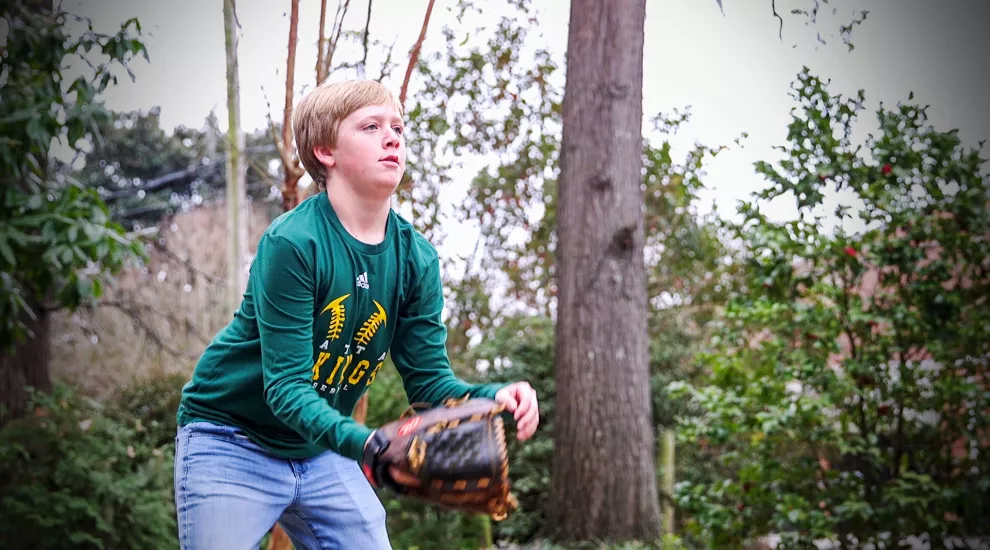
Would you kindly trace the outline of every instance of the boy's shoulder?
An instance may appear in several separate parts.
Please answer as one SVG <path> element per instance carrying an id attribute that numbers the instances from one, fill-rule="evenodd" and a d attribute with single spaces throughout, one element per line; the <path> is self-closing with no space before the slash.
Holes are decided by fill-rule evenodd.
<path id="1" fill-rule="evenodd" d="M 426 265 L 438 260 L 439 254 L 432 242 L 424 235 L 407 219 L 401 214 L 393 209 L 389 218 L 396 224 L 396 237 L 405 254 L 411 255 L 417 262 Z"/>
<path id="2" fill-rule="evenodd" d="M 326 195 L 318 194 L 301 201 L 296 207 L 276 217 L 264 232 L 263 239 L 281 238 L 301 249 L 309 249 L 320 239 L 319 235 L 334 232 L 328 225 L 328 216 L 333 216 L 333 212 L 320 202 Z M 409 220 L 396 210 L 391 209 L 388 222 L 395 225 L 389 232 L 393 245 L 398 247 L 400 256 L 420 269 L 425 269 L 439 261 L 439 252 L 432 242 Z"/>
<path id="3" fill-rule="evenodd" d="M 303 200 L 294 208 L 283 213 L 274 218 L 263 234 L 263 238 L 279 237 L 300 244 L 295 241 L 308 240 L 312 233 L 311 229 L 319 220 L 320 214 L 316 200 L 319 195 L 314 195 Z"/>

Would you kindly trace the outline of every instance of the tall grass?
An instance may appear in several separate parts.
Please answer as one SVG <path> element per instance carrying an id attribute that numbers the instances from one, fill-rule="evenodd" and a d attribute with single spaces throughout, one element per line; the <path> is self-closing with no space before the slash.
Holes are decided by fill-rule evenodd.
<path id="1" fill-rule="evenodd" d="M 149 247 L 150 261 L 122 273 L 97 306 L 80 309 L 76 313 L 58 312 L 52 315 L 51 370 L 53 378 L 70 384 L 91 397 L 101 398 L 136 379 L 191 372 L 197 358 L 214 334 L 231 319 L 232 313 L 224 304 L 227 281 L 227 234 L 225 205 L 221 202 L 202 206 L 187 213 L 177 214 L 159 224 L 154 246 Z M 253 256 L 257 242 L 273 216 L 269 204 L 253 204 L 249 221 L 249 261 Z"/>

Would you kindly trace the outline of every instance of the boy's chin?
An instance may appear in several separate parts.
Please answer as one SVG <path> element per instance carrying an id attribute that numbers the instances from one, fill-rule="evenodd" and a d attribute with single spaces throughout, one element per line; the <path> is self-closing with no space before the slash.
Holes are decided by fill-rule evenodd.
<path id="1" fill-rule="evenodd" d="M 396 190 L 401 180 L 397 178 L 385 178 L 368 182 L 365 188 L 383 199 L 388 199 Z"/>

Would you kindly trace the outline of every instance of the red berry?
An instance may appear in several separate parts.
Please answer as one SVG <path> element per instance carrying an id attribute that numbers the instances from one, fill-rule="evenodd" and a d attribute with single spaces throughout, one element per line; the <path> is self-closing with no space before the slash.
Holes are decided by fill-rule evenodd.
<path id="1" fill-rule="evenodd" d="M 856 249 L 852 247 L 846 247 L 844 250 L 846 254 L 850 256 L 851 257 L 856 257 L 858 253 Z"/>
<path id="2" fill-rule="evenodd" d="M 881 170 L 883 175 L 888 175 L 892 172 L 892 168 L 890 164 L 884 164 Z"/>

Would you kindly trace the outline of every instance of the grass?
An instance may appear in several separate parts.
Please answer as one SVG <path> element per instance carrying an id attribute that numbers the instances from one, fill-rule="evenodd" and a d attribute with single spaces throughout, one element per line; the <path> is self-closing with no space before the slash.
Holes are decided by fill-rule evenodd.
<path id="1" fill-rule="evenodd" d="M 91 397 L 100 398 L 140 377 L 190 372 L 197 358 L 216 332 L 228 322 L 231 316 L 224 303 L 227 280 L 227 239 L 226 216 L 223 204 L 202 206 L 188 213 L 179 214 L 159 224 L 158 245 L 150 250 L 150 260 L 143 266 L 122 272 L 96 308 L 83 308 L 74 313 L 56 312 L 52 317 L 51 364 L 52 377 L 75 386 Z M 253 254 L 255 245 L 270 221 L 265 205 L 256 205 L 253 209 L 249 227 L 249 254 Z"/>

